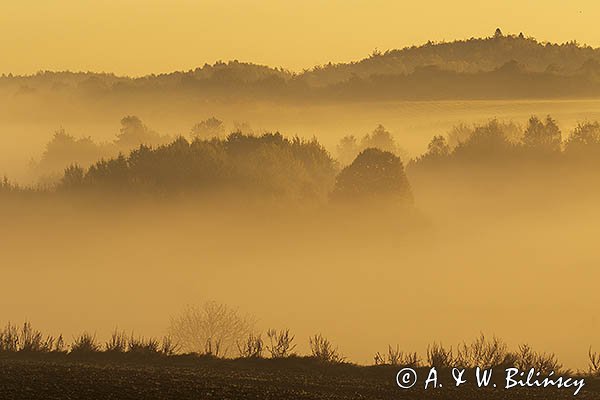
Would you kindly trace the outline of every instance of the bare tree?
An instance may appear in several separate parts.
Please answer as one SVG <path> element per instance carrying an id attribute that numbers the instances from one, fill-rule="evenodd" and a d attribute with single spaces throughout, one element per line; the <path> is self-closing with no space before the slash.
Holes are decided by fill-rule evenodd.
<path id="1" fill-rule="evenodd" d="M 255 323 L 254 318 L 248 315 L 241 314 L 236 310 L 224 304 L 220 304 L 213 301 L 209 301 L 200 306 L 188 306 L 178 315 L 171 318 L 169 334 L 180 347 L 183 352 L 191 352 L 226 357 L 231 349 L 235 348 L 237 343 L 247 338 L 252 331 Z"/>

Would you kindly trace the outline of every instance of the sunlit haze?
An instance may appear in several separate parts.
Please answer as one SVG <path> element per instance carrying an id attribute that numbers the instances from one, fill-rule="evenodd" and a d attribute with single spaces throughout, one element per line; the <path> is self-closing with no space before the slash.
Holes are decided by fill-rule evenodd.
<path id="1" fill-rule="evenodd" d="M 600 10 L 598 2 L 590 0 L 573 2 L 555 1 L 523 1 L 509 0 L 500 2 L 460 1 L 431 1 L 403 2 L 378 0 L 288 1 L 147 0 L 96 1 L 86 0 L 26 0 L 4 2 L 0 16 L 0 73 L 28 74 L 43 70 L 102 71 L 136 76 L 153 73 L 186 70 L 217 61 L 235 59 L 285 68 L 297 71 L 330 62 L 346 62 L 363 58 L 375 49 L 386 50 L 433 41 L 463 39 L 475 36 L 490 36 L 497 26 L 509 33 L 523 32 L 540 40 L 559 42 L 574 40 L 596 47 L 600 45 L 600 31 L 596 28 Z"/>

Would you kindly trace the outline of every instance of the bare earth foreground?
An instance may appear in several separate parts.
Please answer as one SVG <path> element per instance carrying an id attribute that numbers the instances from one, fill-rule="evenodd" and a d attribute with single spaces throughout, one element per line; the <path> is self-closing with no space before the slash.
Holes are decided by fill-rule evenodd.
<path id="1" fill-rule="evenodd" d="M 454 389 L 450 376 L 443 374 L 439 378 L 444 387 L 423 391 L 422 384 L 426 373 L 420 370 L 420 388 L 403 390 L 396 386 L 395 377 L 398 367 L 361 367 L 350 365 L 324 365 L 310 359 L 266 360 L 219 360 L 204 358 L 181 357 L 165 360 L 110 359 L 105 357 L 93 360 L 76 360 L 65 357 L 13 357 L 0 359 L 0 399 L 62 399 L 279 399 L 454 399 L 600 399 L 600 382 L 596 379 L 587 378 L 585 387 L 576 398 L 571 389 L 500 389 L 478 389 L 469 383 Z"/>

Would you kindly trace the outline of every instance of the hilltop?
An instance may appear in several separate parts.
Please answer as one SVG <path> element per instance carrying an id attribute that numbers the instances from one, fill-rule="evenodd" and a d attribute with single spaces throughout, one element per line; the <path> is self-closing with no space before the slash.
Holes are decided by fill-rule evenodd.
<path id="1" fill-rule="evenodd" d="M 58 93 L 76 93 L 85 96 L 171 94 L 178 96 L 208 99 L 316 100 L 381 99 L 526 98 L 586 97 L 600 95 L 600 50 L 573 41 L 561 44 L 542 42 L 524 35 L 504 35 L 498 30 L 494 36 L 436 43 L 431 41 L 419 46 L 414 46 L 382 52 L 375 51 L 370 56 L 355 62 L 322 65 L 297 73 L 288 70 L 238 61 L 218 62 L 187 71 L 180 71 L 134 78 L 105 73 L 44 71 L 30 76 L 3 76 L 0 80 L 0 91 L 14 95 L 29 95 L 41 92 Z"/>

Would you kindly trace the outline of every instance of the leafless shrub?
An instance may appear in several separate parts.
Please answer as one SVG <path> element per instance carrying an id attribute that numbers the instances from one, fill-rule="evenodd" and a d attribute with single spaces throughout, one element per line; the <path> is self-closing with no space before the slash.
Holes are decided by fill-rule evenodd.
<path id="1" fill-rule="evenodd" d="M 255 335 L 250 333 L 247 338 L 243 341 L 237 344 L 240 357 L 245 358 L 261 358 L 264 346 L 263 340 L 260 335 Z"/>
<path id="2" fill-rule="evenodd" d="M 5 352 L 17 352 L 19 349 L 19 345 L 20 341 L 19 338 L 19 333 L 17 327 L 13 325 L 9 322 L 6 326 L 0 333 L 0 351 Z"/>
<path id="3" fill-rule="evenodd" d="M 146 339 L 142 337 L 137 338 L 132 334 L 130 338 L 128 343 L 128 347 L 127 352 L 140 355 L 153 355 L 160 354 L 160 350 L 161 346 L 158 340 L 153 338 Z"/>
<path id="4" fill-rule="evenodd" d="M 32 328 L 31 323 L 25 322 L 21 328 L 20 337 L 20 351 L 27 352 L 48 352 L 52 351 L 55 339 L 51 336 L 44 337 L 42 333 L 38 330 Z"/>
<path id="5" fill-rule="evenodd" d="M 125 332 L 120 332 L 115 330 L 112 334 L 110 339 L 105 343 L 105 351 L 112 353 L 125 353 L 128 349 L 128 339 Z"/>
<path id="6" fill-rule="evenodd" d="M 454 359 L 452 349 L 451 347 L 447 349 L 441 344 L 434 342 L 432 345 L 428 346 L 427 353 L 427 358 L 429 366 L 439 368 L 445 368 L 452 367 L 454 363 Z"/>
<path id="7" fill-rule="evenodd" d="M 131 353 L 141 355 L 148 355 L 159 354 L 168 356 L 176 354 L 178 350 L 178 346 L 169 335 L 162 338 L 162 341 L 152 338 L 147 339 L 142 337 L 136 337 L 132 334 L 129 338 L 126 333 L 115 330 L 112 334 L 109 340 L 105 343 L 104 348 L 105 352 L 121 354 L 126 353 Z"/>
<path id="8" fill-rule="evenodd" d="M 66 353 L 68 349 L 66 345 L 63 337 L 61 333 L 58 337 L 54 344 L 52 351 L 56 353 Z"/>
<path id="9" fill-rule="evenodd" d="M 97 343 L 95 334 L 94 336 L 86 332 L 84 332 L 76 337 L 71 345 L 71 354 L 85 355 L 100 352 L 102 347 Z"/>
<path id="10" fill-rule="evenodd" d="M 25 322 L 20 329 L 15 325 L 8 323 L 0 333 L 0 351 L 7 352 L 46 352 L 57 351 L 64 343 L 60 343 L 52 336 L 44 336 L 41 331 L 34 329 L 30 322 Z M 62 335 L 57 339 L 62 340 Z"/>
<path id="11" fill-rule="evenodd" d="M 589 370 L 590 374 L 595 375 L 600 375 L 600 353 L 594 352 L 593 352 L 591 346 L 588 353 L 589 359 Z"/>
<path id="12" fill-rule="evenodd" d="M 167 356 L 171 356 L 177 354 L 179 351 L 179 345 L 175 342 L 173 340 L 169 335 L 163 337 L 162 341 L 161 350 L 160 350 L 163 355 Z"/>
<path id="13" fill-rule="evenodd" d="M 559 373 L 563 367 L 559 362 L 554 353 L 539 353 L 534 351 L 526 344 L 519 346 L 519 350 L 516 354 L 516 361 L 513 365 L 521 370 L 528 370 L 533 368 L 542 373 L 548 374 L 551 372 Z"/>
<path id="14" fill-rule="evenodd" d="M 296 346 L 294 342 L 295 336 L 290 334 L 289 329 L 278 331 L 274 329 L 269 329 L 267 332 L 267 336 L 269 339 L 269 344 L 266 345 L 267 350 L 270 354 L 271 358 L 282 358 L 289 357 L 292 353 Z"/>
<path id="15" fill-rule="evenodd" d="M 342 363 L 346 358 L 340 355 L 338 349 L 333 347 L 333 344 L 327 339 L 320 334 L 317 334 L 309 338 L 309 345 L 311 350 L 312 356 L 321 361 L 329 363 Z"/>
<path id="16" fill-rule="evenodd" d="M 473 367 L 490 368 L 505 364 L 509 356 L 507 344 L 495 336 L 489 341 L 483 333 L 470 343 L 463 343 L 457 347 L 456 357 L 454 361 L 455 365 L 464 368 L 475 368 Z"/>
<path id="17" fill-rule="evenodd" d="M 189 306 L 180 314 L 171 318 L 169 334 L 181 347 L 182 351 L 222 356 L 227 356 L 229 351 L 239 341 L 243 340 L 253 331 L 254 321 L 250 316 L 242 314 L 226 305 L 213 302 L 207 302 L 200 306 Z"/>
<path id="18" fill-rule="evenodd" d="M 374 357 L 375 365 L 391 365 L 396 366 L 417 367 L 419 364 L 419 360 L 416 352 L 414 353 L 405 353 L 400 350 L 398 344 L 395 349 L 389 344 L 387 355 L 385 352 L 384 354 L 377 352 Z"/>

